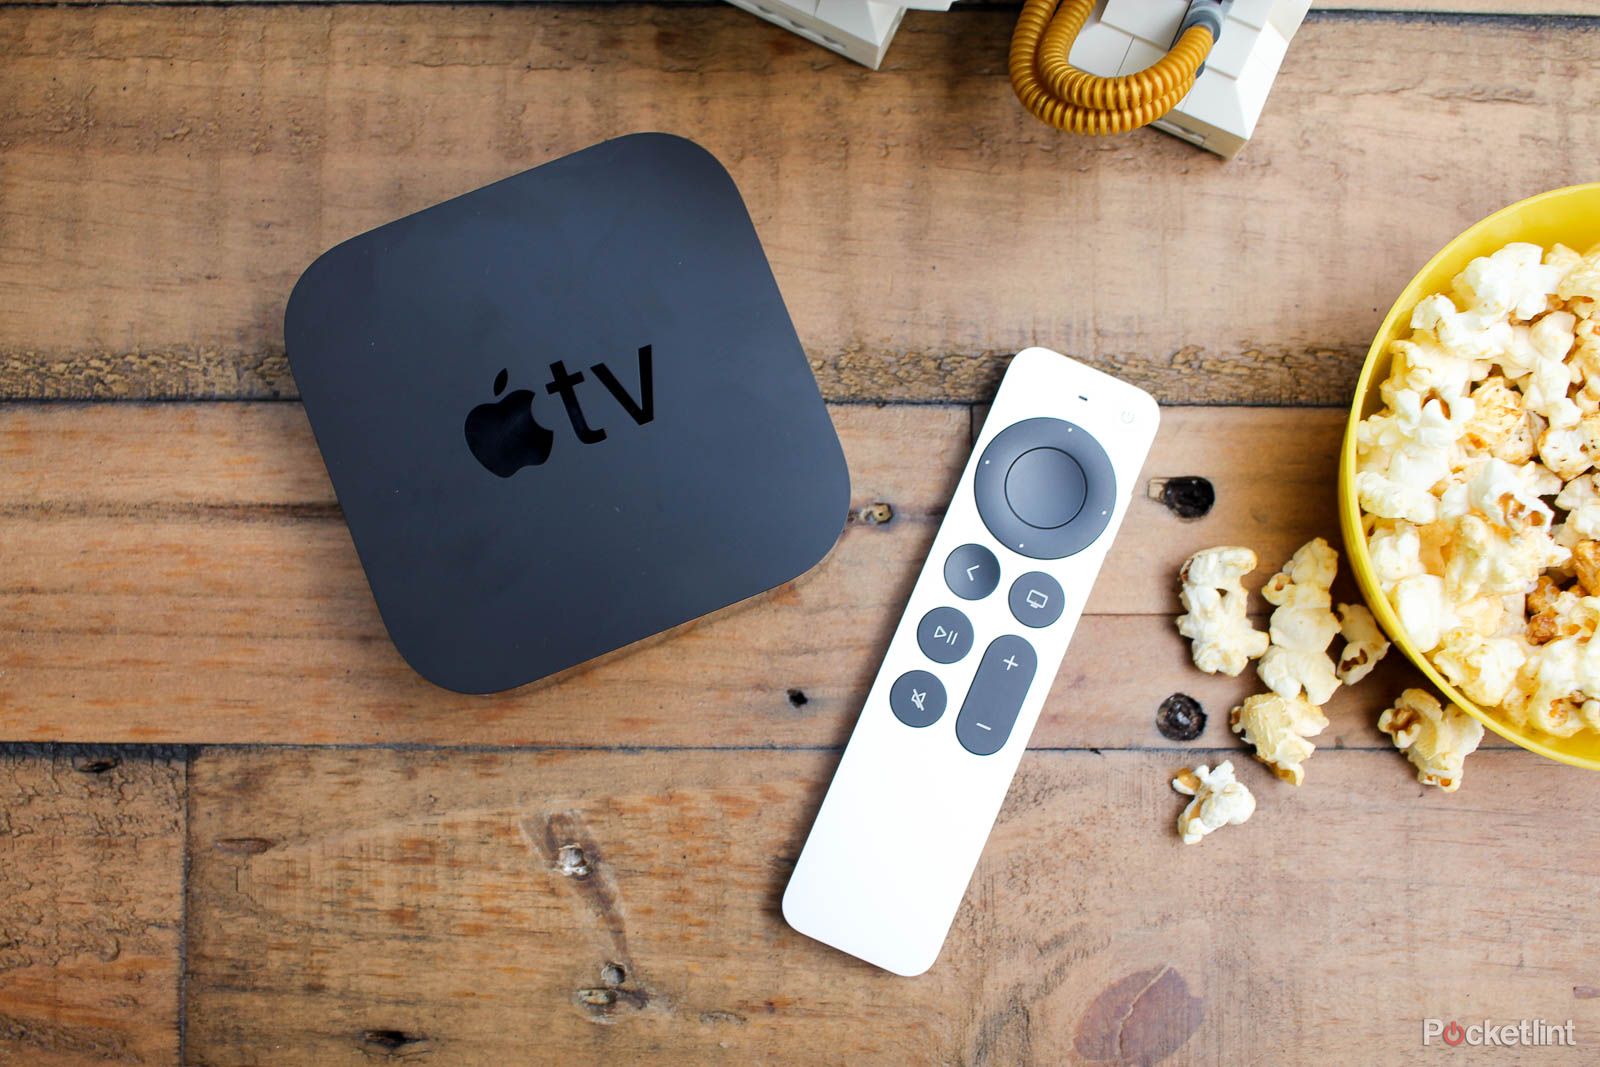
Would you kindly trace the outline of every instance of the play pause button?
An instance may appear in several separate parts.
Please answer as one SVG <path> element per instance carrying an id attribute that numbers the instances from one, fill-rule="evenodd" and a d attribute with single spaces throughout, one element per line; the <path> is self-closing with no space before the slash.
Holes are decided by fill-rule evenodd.
<path id="1" fill-rule="evenodd" d="M 917 640 L 923 654 L 935 662 L 945 664 L 956 662 L 965 656 L 972 648 L 973 638 L 970 622 L 962 612 L 952 607 L 939 607 L 931 610 L 923 617 L 917 628 Z"/>

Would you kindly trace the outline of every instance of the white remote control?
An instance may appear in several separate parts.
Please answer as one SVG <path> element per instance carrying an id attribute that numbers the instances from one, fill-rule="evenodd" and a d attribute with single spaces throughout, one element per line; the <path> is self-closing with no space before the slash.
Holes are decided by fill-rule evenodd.
<path id="1" fill-rule="evenodd" d="M 1002 383 L 782 899 L 785 919 L 795 930 L 899 975 L 918 975 L 932 966 L 944 942 L 1155 436 L 1160 412 L 1148 393 L 1046 349 L 1031 348 L 1016 355 Z"/>

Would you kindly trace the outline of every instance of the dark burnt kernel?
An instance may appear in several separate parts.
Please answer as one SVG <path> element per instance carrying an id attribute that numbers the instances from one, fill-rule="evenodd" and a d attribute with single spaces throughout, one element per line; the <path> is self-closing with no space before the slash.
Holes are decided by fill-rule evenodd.
<path id="1" fill-rule="evenodd" d="M 1182 476 L 1166 480 L 1161 493 L 1161 502 L 1182 519 L 1190 520 L 1200 518 L 1209 513 L 1215 503 L 1216 496 L 1214 486 L 1208 479 L 1198 476 Z"/>
<path id="2" fill-rule="evenodd" d="M 1171 741 L 1191 741 L 1200 736 L 1206 725 L 1207 717 L 1201 706 L 1194 698 L 1182 693 L 1175 693 L 1162 702 L 1156 713 L 1156 724 L 1160 733 Z"/>
<path id="3" fill-rule="evenodd" d="M 809 703 L 809 699 L 805 693 L 800 689 L 796 688 L 792 688 L 787 691 L 787 698 L 790 705 L 795 708 L 802 707 Z"/>

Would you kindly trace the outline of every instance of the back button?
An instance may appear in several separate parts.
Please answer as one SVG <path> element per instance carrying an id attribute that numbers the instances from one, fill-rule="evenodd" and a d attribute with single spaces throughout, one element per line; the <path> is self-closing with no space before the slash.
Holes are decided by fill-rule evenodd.
<path id="1" fill-rule="evenodd" d="M 947 558 L 944 567 L 944 577 L 948 587 L 958 596 L 967 600 L 979 600 L 989 595 L 997 587 L 1000 577 L 1000 566 L 994 554 L 985 547 L 975 544 L 965 544 L 954 549 Z"/>

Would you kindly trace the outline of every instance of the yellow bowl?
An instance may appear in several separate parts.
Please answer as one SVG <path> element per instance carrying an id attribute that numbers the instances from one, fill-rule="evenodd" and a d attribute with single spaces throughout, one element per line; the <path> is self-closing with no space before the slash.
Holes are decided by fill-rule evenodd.
<path id="1" fill-rule="evenodd" d="M 1557 738 L 1536 730 L 1519 727 L 1465 698 L 1426 658 L 1405 633 L 1389 601 L 1377 584 L 1364 532 L 1355 484 L 1357 424 L 1382 406 L 1377 387 L 1388 377 L 1391 360 L 1388 350 L 1392 341 L 1409 333 L 1409 318 L 1416 303 L 1429 294 L 1449 291 L 1452 280 L 1472 259 L 1489 254 L 1510 242 L 1525 241 L 1547 247 L 1558 242 L 1583 252 L 1600 242 L 1600 182 L 1545 192 L 1497 211 L 1453 239 L 1419 271 L 1392 306 L 1375 337 L 1358 381 L 1340 457 L 1339 485 L 1341 525 L 1351 566 L 1364 598 L 1391 639 L 1449 699 L 1497 733 L 1529 751 L 1575 766 L 1600 770 L 1600 735 L 1584 732 L 1569 738 Z"/>

